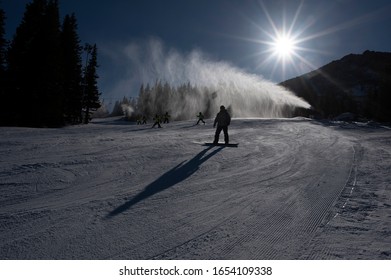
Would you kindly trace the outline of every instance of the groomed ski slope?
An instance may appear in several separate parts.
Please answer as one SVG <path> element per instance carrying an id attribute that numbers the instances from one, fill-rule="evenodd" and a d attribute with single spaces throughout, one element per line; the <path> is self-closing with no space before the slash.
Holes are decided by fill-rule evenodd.
<path id="1" fill-rule="evenodd" d="M 195 121 L 174 122 L 152 130 L 151 124 L 139 126 L 116 119 L 102 119 L 91 124 L 58 129 L 0 128 L 0 259 L 391 259 L 391 211 L 390 176 L 391 130 L 386 127 L 357 124 L 325 124 L 305 119 L 234 119 L 230 127 L 230 141 L 240 143 L 238 148 L 201 146 L 213 139 L 212 119 L 205 125 L 194 126 Z"/>

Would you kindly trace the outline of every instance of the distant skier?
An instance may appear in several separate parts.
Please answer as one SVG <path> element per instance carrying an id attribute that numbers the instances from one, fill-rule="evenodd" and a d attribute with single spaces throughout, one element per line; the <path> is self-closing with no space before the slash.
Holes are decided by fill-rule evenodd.
<path id="1" fill-rule="evenodd" d="M 214 141 L 213 144 L 218 144 L 221 131 L 223 130 L 224 134 L 224 138 L 225 144 L 229 144 L 228 126 L 230 125 L 231 119 L 231 118 L 224 106 L 220 106 L 220 111 L 216 116 L 213 127 L 216 127 L 216 123 L 217 125 Z"/>
<path id="2" fill-rule="evenodd" d="M 164 118 L 163 123 L 169 123 L 170 114 L 169 116 L 168 112 L 167 111 L 163 117 Z"/>
<path id="3" fill-rule="evenodd" d="M 161 120 L 161 118 L 157 113 L 153 119 L 155 122 L 152 127 L 153 129 L 157 124 L 159 129 L 160 127 L 161 129 L 161 124 L 160 126 Z"/>
<path id="4" fill-rule="evenodd" d="M 204 115 L 200 112 L 199 113 L 196 117 L 198 117 L 198 120 L 196 124 L 197 126 L 201 120 L 205 125 L 205 121 L 202 119 L 204 119 Z"/>
<path id="5" fill-rule="evenodd" d="M 147 118 L 143 115 L 144 116 L 139 116 L 139 118 L 137 120 L 137 125 L 146 124 L 147 124 Z"/>

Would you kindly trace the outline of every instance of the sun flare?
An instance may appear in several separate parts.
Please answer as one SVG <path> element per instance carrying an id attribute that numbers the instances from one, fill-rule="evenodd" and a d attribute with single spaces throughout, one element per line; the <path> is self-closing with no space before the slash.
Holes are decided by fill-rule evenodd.
<path id="1" fill-rule="evenodd" d="M 267 1 L 259 0 L 258 2 L 263 13 L 260 15 L 260 19 L 252 20 L 250 17 L 249 21 L 259 30 L 255 38 L 245 38 L 245 40 L 256 43 L 260 47 L 249 57 L 256 57 L 257 64 L 256 69 L 261 69 L 270 79 L 285 80 L 288 76 L 301 75 L 319 68 L 320 67 L 311 61 L 318 61 L 317 57 L 330 55 L 329 50 L 315 41 L 319 38 L 332 35 L 337 32 L 350 28 L 365 22 L 373 17 L 376 13 L 358 17 L 346 22 L 339 23 L 334 26 L 325 25 L 325 29 L 320 29 L 316 31 L 321 25 L 317 26 L 318 21 L 317 17 L 309 16 L 303 11 L 308 8 L 304 0 L 298 1 L 284 1 L 287 5 L 282 5 L 281 9 L 276 10 L 273 5 L 269 5 L 274 9 L 268 9 L 266 3 L 271 1 Z M 299 2 L 296 9 L 291 2 Z"/>
<path id="2" fill-rule="evenodd" d="M 308 29 L 312 26 L 312 23 L 304 24 L 300 21 L 300 16 L 303 6 L 303 0 L 296 10 L 292 10 L 288 13 L 283 12 L 280 19 L 276 21 L 278 13 L 270 13 L 263 0 L 259 2 L 263 11 L 263 16 L 265 16 L 269 24 L 257 25 L 260 31 L 260 39 L 253 40 L 261 45 L 261 50 L 259 51 L 260 61 L 257 68 L 264 68 L 270 71 L 270 77 L 274 77 L 276 71 L 281 71 L 278 75 L 278 80 L 284 80 L 286 73 L 294 71 L 300 73 L 306 70 L 316 68 L 302 55 L 308 52 L 316 52 L 316 50 L 309 48 L 306 42 L 313 39 L 321 36 L 321 34 L 310 34 Z"/>
<path id="3" fill-rule="evenodd" d="M 280 57 L 285 58 L 290 58 L 290 57 L 294 52 L 295 48 L 295 44 L 294 40 L 287 36 L 278 36 L 274 41 L 272 45 L 274 54 Z"/>

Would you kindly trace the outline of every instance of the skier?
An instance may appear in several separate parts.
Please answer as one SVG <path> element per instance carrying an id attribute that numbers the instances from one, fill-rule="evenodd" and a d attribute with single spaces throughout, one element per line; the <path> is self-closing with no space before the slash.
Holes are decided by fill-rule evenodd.
<path id="1" fill-rule="evenodd" d="M 158 126 L 158 128 L 162 128 L 160 124 L 161 122 L 161 118 L 157 113 L 153 119 L 155 122 L 152 127 L 153 129 L 157 124 Z"/>
<path id="2" fill-rule="evenodd" d="M 196 124 L 197 126 L 201 120 L 205 125 L 205 121 L 203 120 L 204 118 L 204 116 L 200 111 L 198 115 L 197 114 L 198 120 Z"/>
<path id="3" fill-rule="evenodd" d="M 169 123 L 170 114 L 169 116 L 168 112 L 167 111 L 163 117 L 164 119 L 163 123 Z"/>
<path id="4" fill-rule="evenodd" d="M 145 115 L 143 115 L 142 118 L 142 124 L 147 124 L 147 119 Z"/>
<path id="5" fill-rule="evenodd" d="M 230 115 L 229 114 L 223 105 L 221 106 L 220 107 L 220 111 L 216 116 L 213 127 L 216 127 L 216 123 L 217 125 L 214 141 L 213 144 L 217 145 L 218 143 L 220 134 L 223 129 L 224 134 L 224 138 L 225 144 L 229 144 L 228 126 L 230 125 L 231 119 Z"/>

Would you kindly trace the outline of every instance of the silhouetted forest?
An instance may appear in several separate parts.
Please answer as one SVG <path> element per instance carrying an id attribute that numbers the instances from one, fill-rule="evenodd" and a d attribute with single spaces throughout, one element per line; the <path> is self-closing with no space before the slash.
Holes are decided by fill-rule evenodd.
<path id="1" fill-rule="evenodd" d="M 88 123 L 92 112 L 100 107 L 97 68 L 97 46 L 86 44 L 83 48 L 77 30 L 77 20 L 74 14 L 66 15 L 61 22 L 58 0 L 34 0 L 26 6 L 23 18 L 10 42 L 5 41 L 4 27 L 6 23 L 6 15 L 0 8 L 0 98 L 1 102 L 0 115 L 0 125 L 8 125 L 42 127 L 56 127 L 68 124 Z"/>
<path id="2" fill-rule="evenodd" d="M 124 115 L 126 119 L 134 121 L 141 116 L 151 119 L 157 114 L 162 115 L 168 112 L 173 120 L 185 120 L 194 119 L 201 110 L 206 118 L 208 118 L 215 114 L 218 107 L 214 101 L 218 94 L 204 87 L 198 87 L 189 83 L 185 83 L 177 86 L 170 85 L 169 83 L 158 80 L 151 87 L 150 83 L 146 85 L 142 84 L 137 98 L 129 97 L 124 97 L 121 101 L 117 101 L 114 106 L 111 116 Z"/>

